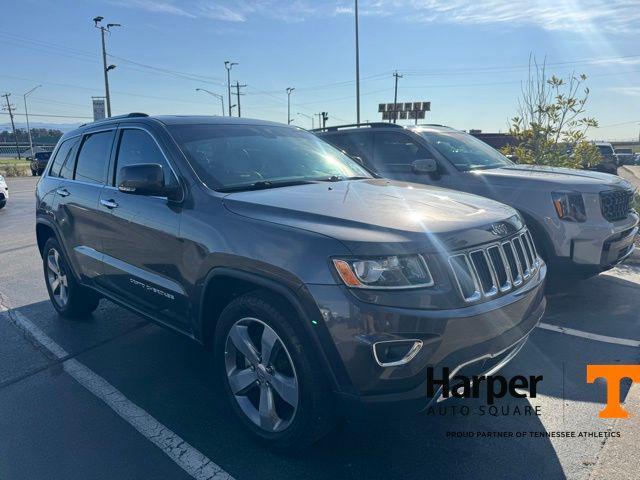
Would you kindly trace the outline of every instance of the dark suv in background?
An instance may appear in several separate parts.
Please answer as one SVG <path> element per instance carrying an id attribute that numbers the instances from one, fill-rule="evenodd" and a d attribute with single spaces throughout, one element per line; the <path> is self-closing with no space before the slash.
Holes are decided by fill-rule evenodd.
<path id="1" fill-rule="evenodd" d="M 378 178 L 340 151 L 304 130 L 268 122 L 224 117 L 149 117 L 141 113 L 91 123 L 63 136 L 37 188 L 37 241 L 42 257 L 47 288 L 54 307 L 64 318 L 90 314 L 103 296 L 213 348 L 217 372 L 233 412 L 252 435 L 282 449 L 307 445 L 328 431 L 337 417 L 374 413 L 418 411 L 440 395 L 427 398 L 426 375 L 427 367 L 479 373 L 494 372 L 515 356 L 541 318 L 545 307 L 543 288 L 546 269 L 520 216 L 510 207 L 474 195 Z"/>
<path id="2" fill-rule="evenodd" d="M 29 157 L 30 162 L 30 166 L 31 172 L 33 176 L 41 175 L 44 170 L 51 155 L 51 152 L 37 152 L 33 157 Z"/>

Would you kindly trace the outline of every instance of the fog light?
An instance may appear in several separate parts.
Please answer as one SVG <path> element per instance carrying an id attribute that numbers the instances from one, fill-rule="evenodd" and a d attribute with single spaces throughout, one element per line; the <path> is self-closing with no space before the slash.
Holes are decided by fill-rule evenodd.
<path id="1" fill-rule="evenodd" d="M 373 348 L 373 354 L 376 361 L 381 367 L 390 367 L 404 365 L 411 361 L 419 352 L 423 345 L 422 340 L 416 339 L 400 340 L 382 341 L 374 343 Z"/>

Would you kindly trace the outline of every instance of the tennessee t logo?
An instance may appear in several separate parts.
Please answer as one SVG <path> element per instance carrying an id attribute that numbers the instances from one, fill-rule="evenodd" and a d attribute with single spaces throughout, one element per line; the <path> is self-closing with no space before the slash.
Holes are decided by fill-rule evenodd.
<path id="1" fill-rule="evenodd" d="M 599 417 L 604 418 L 628 418 L 629 414 L 620 404 L 620 381 L 625 378 L 628 378 L 634 382 L 640 382 L 640 365 L 587 365 L 587 382 L 592 383 L 598 378 L 602 378 L 606 380 L 607 386 L 607 402 L 605 408 L 599 412 Z"/>

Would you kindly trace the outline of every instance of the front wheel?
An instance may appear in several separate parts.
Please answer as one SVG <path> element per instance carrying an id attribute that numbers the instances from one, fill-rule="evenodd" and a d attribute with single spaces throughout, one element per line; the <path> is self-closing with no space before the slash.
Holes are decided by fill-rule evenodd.
<path id="1" fill-rule="evenodd" d="M 4 201 L 0 201 L 0 209 L 4 208 L 6 204 L 6 200 L 2 200 Z"/>
<path id="2" fill-rule="evenodd" d="M 96 294 L 79 284 L 74 278 L 58 242 L 53 238 L 49 238 L 45 244 L 43 251 L 43 265 L 46 284 L 50 299 L 57 312 L 62 316 L 68 318 L 76 318 L 86 316 L 93 312 L 98 306 L 99 298 Z"/>
<path id="3" fill-rule="evenodd" d="M 234 412 L 246 429 L 255 438 L 276 449 L 291 450 L 302 448 L 309 445 L 328 433 L 334 424 L 333 404 L 326 378 L 310 348 L 305 346 L 305 333 L 295 324 L 301 319 L 291 318 L 291 312 L 280 306 L 277 298 L 259 292 L 247 294 L 234 300 L 224 309 L 217 324 L 214 354 L 218 371 L 222 379 L 227 398 Z"/>

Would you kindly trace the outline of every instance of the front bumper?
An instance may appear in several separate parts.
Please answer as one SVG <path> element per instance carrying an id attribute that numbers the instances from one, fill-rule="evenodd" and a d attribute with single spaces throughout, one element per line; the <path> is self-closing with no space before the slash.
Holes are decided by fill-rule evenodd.
<path id="1" fill-rule="evenodd" d="M 602 269 L 606 269 L 619 263 L 632 254 L 634 247 L 634 241 L 638 233 L 638 226 L 639 220 L 638 215 L 632 213 L 626 219 L 607 226 L 586 228 L 571 240 L 570 258 L 575 265 L 582 266 L 590 266 Z"/>
<path id="2" fill-rule="evenodd" d="M 477 374 L 500 367 L 514 356 L 541 319 L 546 305 L 543 293 L 546 268 L 543 264 L 534 277 L 522 288 L 500 298 L 468 307 L 446 310 L 411 309 L 384 306 L 362 302 L 341 286 L 315 285 L 308 287 L 319 307 L 325 323 L 348 377 L 348 384 L 341 385 L 337 395 L 346 416 L 350 418 L 366 418 L 371 415 L 416 412 L 426 407 L 434 399 L 427 398 L 426 369 L 432 366 L 436 372 L 447 366 L 452 371 L 464 367 L 465 372 L 470 369 Z M 381 367 L 372 355 L 375 342 L 415 338 L 422 340 L 424 346 L 408 364 L 390 367 Z"/>

